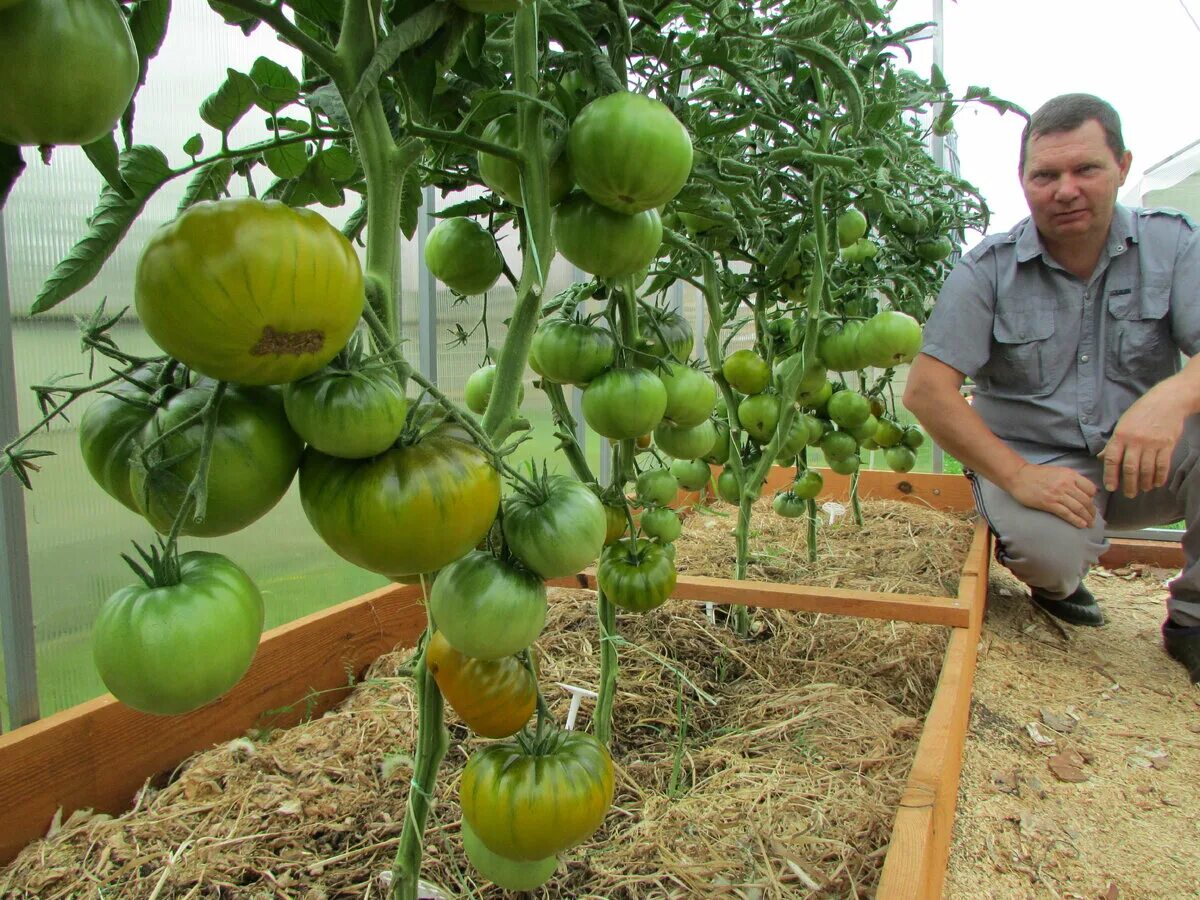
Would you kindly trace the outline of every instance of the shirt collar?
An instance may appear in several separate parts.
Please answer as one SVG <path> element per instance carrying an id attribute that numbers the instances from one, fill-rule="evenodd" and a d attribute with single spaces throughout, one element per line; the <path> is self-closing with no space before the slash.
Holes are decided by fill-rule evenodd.
<path id="1" fill-rule="evenodd" d="M 1120 204 L 1116 204 L 1106 244 L 1109 258 L 1122 251 L 1129 241 L 1137 242 L 1137 236 L 1134 226 L 1134 210 Z M 1018 262 L 1026 262 L 1046 252 L 1032 217 L 1027 217 L 1014 228 L 1012 233 L 1016 249 Z"/>

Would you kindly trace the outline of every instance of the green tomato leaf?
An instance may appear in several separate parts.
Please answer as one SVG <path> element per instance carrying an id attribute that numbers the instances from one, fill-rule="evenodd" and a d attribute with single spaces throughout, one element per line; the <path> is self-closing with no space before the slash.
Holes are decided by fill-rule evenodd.
<path id="1" fill-rule="evenodd" d="M 856 130 L 862 123 L 865 102 L 861 87 L 841 58 L 824 45 L 811 41 L 796 41 L 792 47 L 807 59 L 829 82 L 839 93 L 850 119 L 852 129 Z"/>
<path id="2" fill-rule="evenodd" d="M 273 114 L 283 107 L 296 101 L 300 95 L 300 82 L 287 68 L 265 57 L 259 57 L 254 63 L 250 72 L 250 77 L 257 89 L 257 96 L 254 101 L 255 105 L 267 112 Z"/>
<path id="3" fill-rule="evenodd" d="M 270 171 L 278 177 L 285 179 L 298 177 L 304 173 L 310 163 L 304 143 L 294 143 L 266 150 L 263 155 L 265 162 Z"/>
<path id="4" fill-rule="evenodd" d="M 792 40 L 802 40 L 816 38 L 822 35 L 832 27 L 845 13 L 835 5 L 828 4 L 816 12 L 808 15 L 792 18 L 779 28 L 777 34 L 782 37 Z"/>
<path id="5" fill-rule="evenodd" d="M 98 204 L 88 221 L 88 232 L 53 270 L 36 297 L 31 312 L 37 314 L 51 309 L 89 284 L 118 245 L 151 196 L 164 184 L 176 175 L 161 150 L 152 146 L 138 145 L 121 154 L 120 175 L 133 192 L 131 197 L 123 197 L 108 185 L 102 190 Z"/>
<path id="6" fill-rule="evenodd" d="M 138 0 L 131 13 L 128 22 L 135 45 L 139 62 L 139 86 L 144 84 L 149 61 L 156 56 L 166 35 L 171 8 L 171 0 Z"/>
<path id="7" fill-rule="evenodd" d="M 297 13 L 318 24 L 338 24 L 342 20 L 343 0 L 286 0 L 287 4 Z"/>
<path id="8" fill-rule="evenodd" d="M 202 136 L 198 133 L 191 136 L 184 144 L 182 150 L 189 156 L 194 158 L 200 154 L 203 150 L 204 144 Z"/>
<path id="9" fill-rule="evenodd" d="M 940 93 L 949 93 L 949 88 L 944 76 L 940 67 L 936 63 L 931 66 L 931 73 L 930 82 L 934 90 Z"/>
<path id="10" fill-rule="evenodd" d="M 108 185 L 122 196 L 127 198 L 132 196 L 132 191 L 122 178 L 119 169 L 119 152 L 114 135 L 110 133 L 90 144 L 83 146 L 83 150 L 96 169 L 104 178 Z"/>
<path id="11" fill-rule="evenodd" d="M 471 200 L 463 201 L 439 210 L 434 214 L 436 218 L 450 218 L 464 216 L 486 215 L 494 210 L 492 202 L 484 198 L 478 198 Z"/>
<path id="12" fill-rule="evenodd" d="M 280 130 L 300 134 L 307 133 L 310 129 L 310 123 L 300 119 L 280 116 L 271 116 L 266 121 L 266 127 L 272 129 L 276 127 Z"/>
<path id="13" fill-rule="evenodd" d="M 412 240 L 417 228 L 418 220 L 418 214 L 422 201 L 422 193 L 420 176 L 418 167 L 410 166 L 405 173 L 400 200 L 400 227 L 402 232 L 407 240 Z"/>
<path id="14" fill-rule="evenodd" d="M 347 148 L 339 146 L 328 147 L 316 156 L 316 162 L 334 181 L 343 183 L 352 181 L 358 173 L 359 169 L 357 161 Z"/>
<path id="15" fill-rule="evenodd" d="M 227 72 L 227 78 L 220 88 L 203 101 L 200 108 L 200 116 L 206 124 L 226 134 L 249 110 L 257 102 L 257 91 L 254 81 L 248 76 L 230 68 Z"/>
<path id="16" fill-rule="evenodd" d="M 217 200 L 226 194 L 228 185 L 234 170 L 233 162 L 229 160 L 215 160 L 199 167 L 188 184 L 180 203 L 177 214 L 181 214 L 197 202 L 208 200 Z"/>
<path id="17" fill-rule="evenodd" d="M 451 16 L 452 3 L 432 3 L 406 19 L 390 32 L 380 44 L 346 104 L 347 109 L 353 114 L 359 109 L 367 96 L 376 89 L 383 75 L 393 67 L 402 54 L 427 42 Z"/>
<path id="18" fill-rule="evenodd" d="M 347 219 L 345 224 L 342 229 L 342 233 L 353 243 L 360 241 L 362 232 L 365 228 L 367 220 L 367 202 L 365 196 L 357 208 Z"/>
<path id="19" fill-rule="evenodd" d="M 337 126 L 346 130 L 350 130 L 351 124 L 346 108 L 338 91 L 333 85 L 325 85 L 306 95 L 304 101 L 306 105 L 324 114 Z"/>

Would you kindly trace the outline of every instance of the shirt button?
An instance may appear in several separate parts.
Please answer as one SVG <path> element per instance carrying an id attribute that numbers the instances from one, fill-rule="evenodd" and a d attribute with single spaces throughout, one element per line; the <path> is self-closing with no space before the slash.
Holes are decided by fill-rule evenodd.
<path id="1" fill-rule="evenodd" d="M 1090 357 L 1086 354 L 1080 356 L 1079 361 L 1082 363 L 1086 363 L 1088 362 Z"/>

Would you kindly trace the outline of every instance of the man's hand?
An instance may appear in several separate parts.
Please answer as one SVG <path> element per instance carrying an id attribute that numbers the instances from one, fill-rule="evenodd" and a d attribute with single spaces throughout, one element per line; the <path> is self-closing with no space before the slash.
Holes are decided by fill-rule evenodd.
<path id="1" fill-rule="evenodd" d="M 1095 484 L 1072 469 L 1060 466 L 1026 463 L 1017 470 L 1007 488 L 1010 494 L 1023 505 L 1048 512 L 1079 528 L 1089 528 L 1095 520 L 1097 511 L 1092 498 L 1098 492 Z"/>
<path id="2" fill-rule="evenodd" d="M 1138 494 L 1165 485 L 1169 475 L 1173 452 L 1182 434 L 1186 412 L 1178 398 L 1156 388 L 1137 400 L 1119 419 L 1113 435 L 1099 455 L 1104 460 L 1103 481 L 1106 490 L 1115 491 L 1121 486 L 1126 497 L 1133 498 Z"/>

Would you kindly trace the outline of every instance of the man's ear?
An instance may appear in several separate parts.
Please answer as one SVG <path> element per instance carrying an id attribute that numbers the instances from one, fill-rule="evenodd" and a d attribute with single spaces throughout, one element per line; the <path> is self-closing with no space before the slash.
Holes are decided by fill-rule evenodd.
<path id="1" fill-rule="evenodd" d="M 1132 156 L 1131 151 L 1125 150 L 1118 161 L 1119 167 L 1120 179 L 1119 184 L 1123 186 L 1131 168 Z"/>

